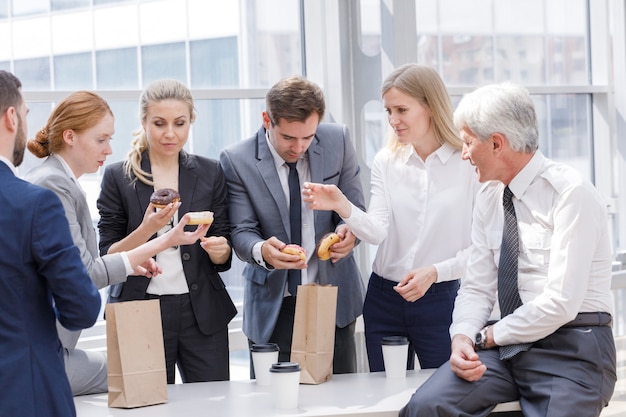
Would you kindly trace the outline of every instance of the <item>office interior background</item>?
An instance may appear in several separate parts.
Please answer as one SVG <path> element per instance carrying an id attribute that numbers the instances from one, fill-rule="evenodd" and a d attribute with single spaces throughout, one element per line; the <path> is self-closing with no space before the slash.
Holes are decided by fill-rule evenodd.
<path id="1" fill-rule="evenodd" d="M 614 330 L 619 349 L 618 366 L 623 371 L 625 364 L 624 324 L 626 273 L 626 6 L 622 0 L 344 0 L 0 0 L 0 68 L 14 72 L 21 80 L 30 111 L 28 118 L 29 139 L 43 126 L 54 104 L 72 91 L 83 89 L 96 91 L 109 101 L 115 116 L 115 134 L 107 164 L 126 158 L 133 132 L 138 126 L 138 99 L 144 86 L 159 78 L 176 78 L 191 87 L 198 115 L 186 148 L 191 152 L 217 159 L 221 149 L 253 134 L 260 126 L 266 90 L 281 78 L 299 73 L 318 83 L 325 91 L 328 109 L 325 121 L 344 123 L 350 128 L 362 169 L 364 190 L 369 191 L 369 166 L 376 152 L 384 144 L 387 122 L 380 95 L 380 83 L 392 69 L 408 61 L 429 65 L 439 70 L 455 105 L 464 93 L 484 84 L 509 80 L 528 86 L 537 107 L 540 126 L 540 150 L 549 157 L 572 165 L 595 184 L 607 201 L 615 250 L 614 289 L 617 315 Z M 235 302 L 242 303 L 241 262 L 235 262 L 231 271 L 222 275 Z M 102 172 L 80 177 L 97 222 L 96 204 Z M 368 279 L 376 247 L 361 244 L 357 253 L 364 280 Z M 625 379 L 622 371 L 614 398 L 626 399 Z M 27 152 L 21 174 L 40 162 Z"/>

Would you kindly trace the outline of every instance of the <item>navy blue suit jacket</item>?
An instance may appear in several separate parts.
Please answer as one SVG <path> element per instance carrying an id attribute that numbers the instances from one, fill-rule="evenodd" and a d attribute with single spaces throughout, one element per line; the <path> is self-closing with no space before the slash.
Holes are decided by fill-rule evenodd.
<path id="1" fill-rule="evenodd" d="M 224 150 L 219 158 L 228 182 L 230 217 L 234 227 L 232 233 L 233 247 L 241 259 L 247 262 L 243 272 L 245 280 L 243 330 L 248 338 L 256 343 L 264 343 L 269 340 L 276 324 L 282 303 L 288 270 L 284 269 L 268 270 L 256 264 L 252 254 L 252 249 L 256 243 L 274 236 L 287 243 L 290 235 L 289 211 L 272 155 L 266 140 L 265 130 L 262 126 L 255 135 Z M 364 199 L 356 154 L 347 127 L 339 124 L 319 124 L 316 135 L 307 151 L 312 182 L 337 185 L 351 202 L 364 210 Z M 330 284 L 338 287 L 336 326 L 344 327 L 356 319 L 362 312 L 364 296 L 364 286 L 353 253 L 335 263 L 321 262 L 319 266 L 318 280 L 320 284 Z M 342 219 L 332 211 L 314 211 L 315 239 L 317 243 L 326 233 L 333 232 Z"/>
<path id="2" fill-rule="evenodd" d="M 94 325 L 100 310 L 100 296 L 81 260 L 79 251 L 74 244 L 62 204 L 54 192 L 18 179 L 5 163 L 0 162 L 0 271 L 0 293 L 2 297 L 0 304 L 0 416 L 40 417 L 45 416 L 75 416 L 75 409 L 71 391 L 64 369 L 62 346 L 57 334 L 56 319 L 69 330 L 79 330 Z"/>

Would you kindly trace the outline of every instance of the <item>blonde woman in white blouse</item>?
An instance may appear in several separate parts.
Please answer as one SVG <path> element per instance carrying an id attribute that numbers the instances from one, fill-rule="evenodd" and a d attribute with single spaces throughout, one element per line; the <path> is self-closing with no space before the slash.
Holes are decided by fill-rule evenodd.
<path id="1" fill-rule="evenodd" d="M 352 232 L 361 240 L 379 246 L 372 268 L 363 312 L 369 367 L 371 372 L 384 370 L 381 343 L 384 336 L 406 336 L 409 341 L 408 369 L 413 369 L 415 353 L 422 368 L 436 368 L 450 358 L 449 328 L 460 277 L 464 274 L 467 250 L 469 246 L 473 203 L 478 184 L 474 169 L 461 158 L 462 143 L 453 125 L 452 106 L 444 85 L 436 71 L 426 66 L 408 64 L 398 68 L 387 77 L 382 87 L 382 97 L 393 134 L 386 147 L 379 151 L 373 162 L 371 177 L 371 198 L 367 213 L 356 207 L 333 185 L 306 183 L 303 192 L 310 208 L 320 210 L 334 210 L 347 224 Z"/>

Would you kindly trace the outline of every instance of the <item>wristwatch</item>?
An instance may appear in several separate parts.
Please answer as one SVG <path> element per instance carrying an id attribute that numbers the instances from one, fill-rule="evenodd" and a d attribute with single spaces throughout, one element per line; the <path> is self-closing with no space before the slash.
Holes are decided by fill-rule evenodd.
<path id="1" fill-rule="evenodd" d="M 480 350 L 486 349 L 487 337 L 487 332 L 488 326 L 482 329 L 476 334 L 475 339 L 475 347 Z"/>

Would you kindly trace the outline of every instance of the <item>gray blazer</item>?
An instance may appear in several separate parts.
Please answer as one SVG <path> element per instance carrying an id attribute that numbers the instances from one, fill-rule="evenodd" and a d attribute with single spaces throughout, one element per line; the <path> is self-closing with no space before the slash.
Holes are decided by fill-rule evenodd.
<path id="1" fill-rule="evenodd" d="M 282 303 L 287 277 L 287 270 L 268 270 L 256 264 L 252 254 L 253 245 L 274 235 L 285 243 L 289 240 L 290 232 L 288 207 L 265 135 L 265 130 L 262 126 L 255 135 L 223 150 L 220 156 L 220 161 L 224 170 L 228 186 L 230 217 L 233 228 L 231 236 L 234 248 L 238 256 L 247 263 L 244 269 L 244 298 L 243 331 L 249 339 L 257 343 L 267 342 L 274 330 Z M 347 127 L 336 124 L 319 124 L 315 137 L 308 151 L 308 155 L 312 182 L 337 185 L 352 203 L 364 210 L 364 199 L 355 149 L 351 141 Z M 318 280 L 319 284 L 330 284 L 338 286 L 338 295 L 336 325 L 344 328 L 361 315 L 364 297 L 364 287 L 353 253 L 336 263 L 320 262 Z M 316 243 L 327 233 L 335 230 L 342 219 L 333 211 L 315 211 L 314 218 Z"/>
<path id="2" fill-rule="evenodd" d="M 87 270 L 91 279 L 98 289 L 114 284 L 126 281 L 126 269 L 120 253 L 99 257 L 97 238 L 86 198 L 82 190 L 74 180 L 68 176 L 60 159 L 56 155 L 51 155 L 38 166 L 29 171 L 24 178 L 30 182 L 52 190 L 61 199 L 74 243 L 80 251 L 81 259 Z M 71 349 L 75 347 L 81 332 L 67 330 L 57 322 L 57 329 L 59 333 L 59 337 L 65 348 Z"/>

